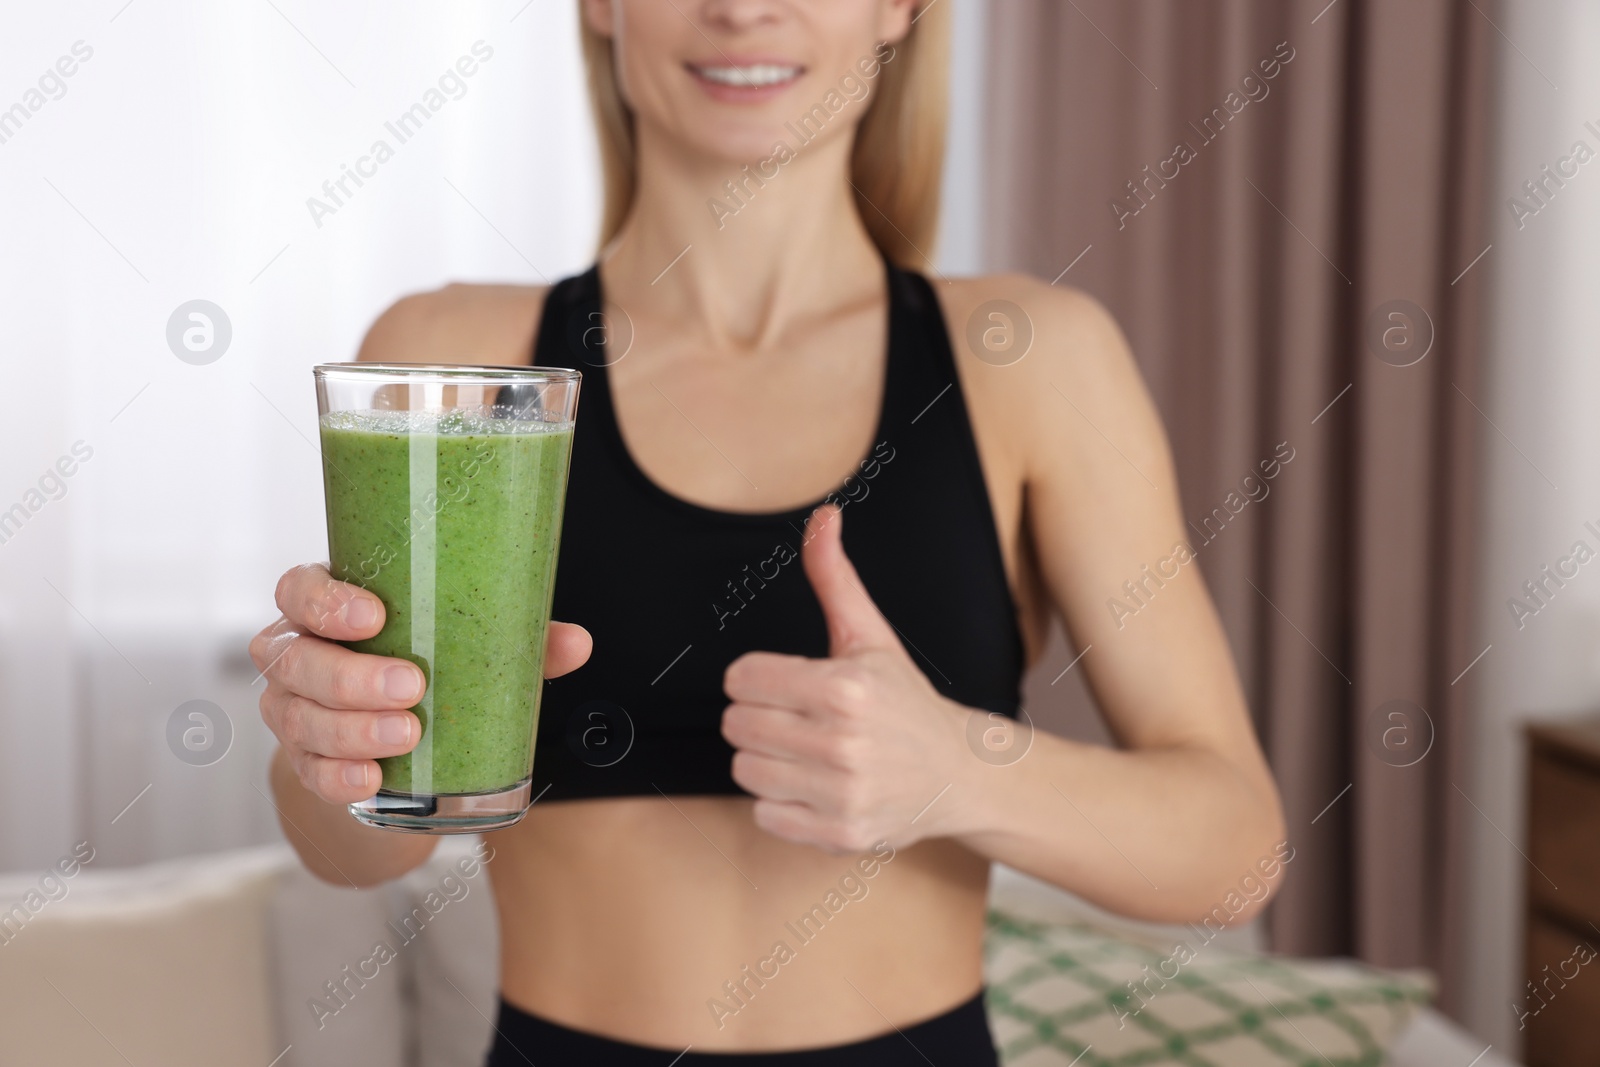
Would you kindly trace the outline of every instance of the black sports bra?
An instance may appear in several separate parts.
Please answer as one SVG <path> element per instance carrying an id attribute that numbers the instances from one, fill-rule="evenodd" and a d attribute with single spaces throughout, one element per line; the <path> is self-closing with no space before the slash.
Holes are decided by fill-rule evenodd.
<path id="1" fill-rule="evenodd" d="M 575 367 L 584 373 L 554 596 L 554 618 L 586 626 L 595 641 L 591 660 L 574 673 L 547 682 L 539 718 L 532 786 L 544 801 L 627 795 L 745 793 L 731 778 L 732 747 L 720 735 L 724 669 L 746 651 L 765 650 L 818 657 L 827 655 L 825 619 L 798 560 L 806 517 L 822 500 L 779 513 L 735 513 L 709 509 L 667 493 L 636 466 L 619 432 L 605 364 L 626 355 L 607 351 L 597 267 L 550 289 L 532 355 L 534 365 Z M 941 693 L 965 705 L 1015 717 L 1019 709 L 1023 646 L 985 482 L 940 307 L 925 278 L 887 264 L 889 313 L 885 385 L 875 442 L 854 473 L 826 499 L 842 505 L 844 545 L 867 591 L 901 636 L 910 654 Z"/>

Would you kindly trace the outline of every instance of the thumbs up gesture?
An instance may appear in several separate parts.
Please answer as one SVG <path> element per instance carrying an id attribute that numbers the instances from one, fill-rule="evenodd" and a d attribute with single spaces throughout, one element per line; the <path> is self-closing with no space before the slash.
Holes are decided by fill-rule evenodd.
<path id="1" fill-rule="evenodd" d="M 865 850 L 883 839 L 897 846 L 949 832 L 953 798 L 940 795 L 955 779 L 970 711 L 940 695 L 906 652 L 896 632 L 868 596 L 842 546 L 842 512 L 828 504 L 811 515 L 801 561 L 826 617 L 830 655 L 821 659 L 765 652 L 743 654 L 726 669 L 724 687 L 731 702 L 722 719 L 722 734 L 737 750 L 732 763 L 733 780 L 757 797 L 753 812 L 757 825 L 779 837 L 840 853 Z"/>

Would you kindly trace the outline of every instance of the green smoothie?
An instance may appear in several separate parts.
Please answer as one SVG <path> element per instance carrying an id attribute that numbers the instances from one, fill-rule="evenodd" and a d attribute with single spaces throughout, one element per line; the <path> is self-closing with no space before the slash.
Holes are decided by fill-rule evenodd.
<path id="1" fill-rule="evenodd" d="M 320 423 L 331 569 L 335 577 L 364 587 L 380 597 L 387 612 L 384 629 L 373 639 L 347 643 L 355 651 L 409 659 L 422 669 L 429 683 L 423 701 L 412 710 L 422 719 L 422 738 L 412 753 L 382 760 L 383 792 L 461 794 L 502 791 L 529 778 L 543 675 L 543 664 L 572 438 L 571 424 L 496 417 L 460 410 L 440 414 L 402 411 L 344 411 L 325 414 Z"/>

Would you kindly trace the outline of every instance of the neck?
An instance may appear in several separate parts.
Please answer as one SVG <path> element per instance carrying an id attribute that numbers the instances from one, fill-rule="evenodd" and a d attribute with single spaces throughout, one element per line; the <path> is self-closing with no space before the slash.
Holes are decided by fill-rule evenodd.
<path id="1" fill-rule="evenodd" d="M 781 336 L 787 323 L 821 309 L 861 300 L 863 292 L 876 293 L 882 278 L 882 259 L 859 216 L 848 174 L 851 140 L 838 136 L 806 145 L 786 161 L 741 167 L 682 150 L 667 137 L 641 123 L 639 131 L 639 180 L 634 205 L 605 263 L 608 291 L 701 333 L 708 342 L 736 349 L 760 348 Z"/>

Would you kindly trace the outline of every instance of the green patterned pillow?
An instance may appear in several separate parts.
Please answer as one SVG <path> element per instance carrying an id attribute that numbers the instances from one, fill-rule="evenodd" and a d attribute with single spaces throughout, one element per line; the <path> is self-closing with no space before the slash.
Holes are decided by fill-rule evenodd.
<path id="1" fill-rule="evenodd" d="M 1431 998 L 1434 983 L 1425 973 L 1382 971 L 1347 960 L 1308 961 L 1244 955 L 1207 944 L 1202 930 L 1164 948 L 1112 935 L 1090 925 L 1036 922 L 1002 910 L 990 909 L 985 949 L 987 1004 L 993 1034 L 1005 1067 L 1128 1067 L 1165 1064 L 1218 1067 L 1379 1067 L 1386 1046 Z"/>

